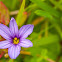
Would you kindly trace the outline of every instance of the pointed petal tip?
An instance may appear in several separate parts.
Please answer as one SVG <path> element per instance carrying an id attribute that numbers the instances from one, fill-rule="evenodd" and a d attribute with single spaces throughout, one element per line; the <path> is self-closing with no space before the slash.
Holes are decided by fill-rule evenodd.
<path id="1" fill-rule="evenodd" d="M 16 59 L 18 57 L 9 57 L 12 59 Z"/>
<path id="2" fill-rule="evenodd" d="M 18 37 L 18 27 L 15 19 L 12 17 L 10 21 L 9 28 L 10 26 L 10 30 L 11 32 L 13 37 L 16 36 Z"/>
<path id="3" fill-rule="evenodd" d="M 31 47 L 33 46 L 33 44 L 32 42 L 31 45 L 28 46 Z"/>
<path id="4" fill-rule="evenodd" d="M 20 28 L 19 33 L 19 37 L 23 36 L 21 37 L 23 38 L 27 38 L 29 34 L 30 35 L 33 31 L 34 25 L 32 24 L 26 24 L 28 25 L 24 25 Z"/>
<path id="5" fill-rule="evenodd" d="M 34 29 L 34 25 L 32 24 L 27 24 L 33 27 Z"/>
<path id="6" fill-rule="evenodd" d="M 20 49 L 21 50 L 20 46 L 17 45 L 17 46 L 14 45 L 8 49 L 8 53 L 10 58 L 12 59 L 16 59 L 20 53 Z"/>
<path id="7" fill-rule="evenodd" d="M 6 41 L 1 41 L 0 44 L 0 49 L 6 49 L 12 46 L 11 42 L 8 40 L 4 40 Z"/>
<path id="8" fill-rule="evenodd" d="M 32 24 L 27 24 L 30 26 L 33 28 L 34 28 L 34 25 Z"/>
<path id="9" fill-rule="evenodd" d="M 14 20 L 13 16 L 12 18 L 11 16 L 11 20 Z"/>
<path id="10" fill-rule="evenodd" d="M 33 29 L 34 27 L 34 25 L 32 24 Z"/>

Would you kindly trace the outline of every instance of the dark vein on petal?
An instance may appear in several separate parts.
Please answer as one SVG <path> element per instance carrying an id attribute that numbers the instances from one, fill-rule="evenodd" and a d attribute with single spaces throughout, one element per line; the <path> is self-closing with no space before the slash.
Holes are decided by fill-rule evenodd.
<path id="1" fill-rule="evenodd" d="M 10 38 L 9 34 L 6 32 L 1 28 L 0 28 L 3 32 L 9 36 L 9 38 Z"/>

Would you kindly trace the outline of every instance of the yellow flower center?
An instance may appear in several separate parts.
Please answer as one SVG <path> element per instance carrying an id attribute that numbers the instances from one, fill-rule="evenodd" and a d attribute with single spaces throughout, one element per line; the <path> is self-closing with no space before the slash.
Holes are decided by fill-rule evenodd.
<path id="1" fill-rule="evenodd" d="M 13 40 L 14 45 L 15 44 L 18 44 L 19 42 L 19 40 L 16 36 Z"/>

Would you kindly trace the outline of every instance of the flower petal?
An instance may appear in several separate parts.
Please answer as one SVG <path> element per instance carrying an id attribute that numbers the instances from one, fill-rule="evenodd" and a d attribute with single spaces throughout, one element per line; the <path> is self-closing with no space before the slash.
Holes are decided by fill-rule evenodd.
<path id="1" fill-rule="evenodd" d="M 8 27 L 2 24 L 0 24 L 0 35 L 6 39 L 10 39 L 11 35 L 10 31 Z"/>
<path id="2" fill-rule="evenodd" d="M 12 17 L 9 25 L 10 29 L 11 32 L 13 36 L 18 36 L 18 27 L 16 22 L 14 18 Z"/>
<path id="3" fill-rule="evenodd" d="M 1 41 L 0 44 L 0 49 L 4 49 L 8 48 L 12 46 L 12 43 L 8 40 L 4 40 L 6 41 Z"/>
<path id="4" fill-rule="evenodd" d="M 16 45 L 14 45 L 8 49 L 8 53 L 11 59 L 16 59 L 19 54 L 20 54 L 20 50 L 21 50 L 20 46 Z"/>
<path id="5" fill-rule="evenodd" d="M 20 39 L 20 41 L 19 45 L 22 47 L 32 47 L 33 45 L 31 41 L 27 39 Z"/>
<path id="6" fill-rule="evenodd" d="M 33 31 L 34 25 L 28 24 L 29 25 L 25 25 L 20 28 L 19 33 L 19 37 L 24 38 L 28 37 L 28 34 L 29 36 L 32 32 Z"/>

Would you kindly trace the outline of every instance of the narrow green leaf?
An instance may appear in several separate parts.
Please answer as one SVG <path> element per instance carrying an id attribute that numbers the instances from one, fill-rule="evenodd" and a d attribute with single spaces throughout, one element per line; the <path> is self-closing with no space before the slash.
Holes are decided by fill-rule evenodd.
<path id="1" fill-rule="evenodd" d="M 20 22 L 20 20 L 22 24 L 22 18 L 24 10 L 25 4 L 25 0 L 23 0 L 23 1 L 20 8 L 19 12 L 16 18 L 16 21 L 19 27 Z"/>
<path id="2" fill-rule="evenodd" d="M 59 17 L 58 14 L 59 16 L 59 12 L 57 11 L 49 5 L 44 2 L 45 1 L 38 0 L 34 1 L 36 0 L 31 0 L 35 5 L 36 3 L 38 7 L 48 12 L 54 16 Z"/>
<path id="3" fill-rule="evenodd" d="M 10 9 L 14 9 L 16 5 L 17 1 L 18 0 L 13 0 L 12 3 L 12 8 Z"/>
<path id="4" fill-rule="evenodd" d="M 36 4 L 30 4 L 26 9 L 25 7 L 25 11 L 29 12 L 38 7 L 37 6 Z"/>
<path id="5" fill-rule="evenodd" d="M 50 15 L 49 12 L 44 11 L 40 10 L 36 10 L 35 13 L 40 16 L 41 16 L 52 19 L 51 13 Z"/>

